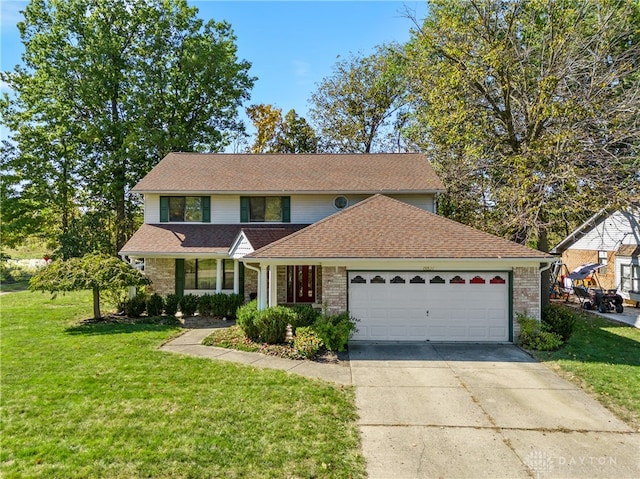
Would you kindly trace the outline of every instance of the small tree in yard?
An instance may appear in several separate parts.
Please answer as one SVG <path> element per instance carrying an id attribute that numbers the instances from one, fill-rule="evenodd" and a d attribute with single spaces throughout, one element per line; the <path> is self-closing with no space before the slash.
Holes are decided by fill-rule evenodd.
<path id="1" fill-rule="evenodd" d="M 112 256 L 94 253 L 78 258 L 71 258 L 67 260 L 57 260 L 41 270 L 32 277 L 29 284 L 29 289 L 33 291 L 48 291 L 52 293 L 90 289 L 93 293 L 93 308 L 94 320 L 102 317 L 100 309 L 100 291 L 118 291 L 131 286 L 137 287 L 150 284 L 150 280 L 122 260 Z"/>

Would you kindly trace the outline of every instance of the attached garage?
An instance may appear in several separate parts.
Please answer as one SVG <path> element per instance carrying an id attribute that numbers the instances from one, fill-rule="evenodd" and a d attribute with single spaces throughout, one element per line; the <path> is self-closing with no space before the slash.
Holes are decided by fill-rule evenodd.
<path id="1" fill-rule="evenodd" d="M 504 272 L 370 271 L 349 271 L 348 276 L 348 308 L 351 315 L 359 320 L 353 340 L 414 341 L 447 341 L 502 342 L 511 341 L 510 332 L 509 272 Z"/>
<path id="2" fill-rule="evenodd" d="M 244 259 L 255 261 L 261 270 L 263 305 L 276 304 L 278 275 L 272 273 L 280 265 L 314 265 L 321 275 L 317 297 L 324 310 L 334 315 L 346 311 L 359 320 L 353 341 L 423 341 L 508 342 L 517 341 L 520 325 L 513 319 L 517 313 L 540 319 L 540 272 L 555 259 L 550 255 L 474 229 L 382 195 L 376 195 L 250 254 Z"/>

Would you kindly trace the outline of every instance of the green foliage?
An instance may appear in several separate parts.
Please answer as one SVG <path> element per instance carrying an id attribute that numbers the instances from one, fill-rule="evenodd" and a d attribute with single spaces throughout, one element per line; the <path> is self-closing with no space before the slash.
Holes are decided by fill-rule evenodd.
<path id="1" fill-rule="evenodd" d="M 144 295 L 139 294 L 125 301 L 124 306 L 124 311 L 127 316 L 133 318 L 137 318 L 141 316 L 145 312 L 146 306 L 146 300 Z"/>
<path id="2" fill-rule="evenodd" d="M 164 310 L 167 315 L 171 316 L 175 316 L 178 310 L 180 303 L 180 297 L 175 294 L 170 294 L 166 296 L 164 303 L 165 302 Z"/>
<path id="3" fill-rule="evenodd" d="M 235 319 L 237 315 L 237 311 L 244 303 L 244 296 L 240 294 L 228 294 L 227 297 L 227 302 L 226 306 L 227 310 L 225 316 L 230 319 Z"/>
<path id="4" fill-rule="evenodd" d="M 331 76 L 321 81 L 316 92 L 312 94 L 311 101 L 312 105 L 311 116 L 318 129 L 323 150 L 344 153 L 368 153 L 376 151 L 397 151 L 398 143 L 396 127 L 401 123 L 400 117 L 392 122 L 393 117 L 406 102 L 406 87 L 401 73 L 396 64 L 400 56 L 395 45 L 379 46 L 374 54 L 366 56 L 352 54 L 348 59 L 338 61 Z"/>
<path id="5" fill-rule="evenodd" d="M 302 327 L 312 326 L 320 316 L 320 313 L 314 309 L 311 305 L 307 304 L 298 304 L 291 307 L 291 309 L 295 312 L 296 316 L 295 323 L 292 323 L 293 334 L 297 334 L 296 333 L 297 328 Z"/>
<path id="6" fill-rule="evenodd" d="M 29 287 L 32 290 L 48 291 L 52 293 L 88 289 L 93 290 L 94 300 L 94 318 L 100 318 L 100 291 L 121 292 L 131 286 L 139 287 L 150 284 L 150 280 L 128 264 L 118 258 L 101 254 L 90 254 L 80 258 L 71 258 L 67 260 L 55 260 L 50 264 L 36 273 L 30 280 Z"/>
<path id="7" fill-rule="evenodd" d="M 148 316 L 151 317 L 160 316 L 162 315 L 165 304 L 164 300 L 160 294 L 154 293 L 148 298 L 146 306 Z"/>
<path id="8" fill-rule="evenodd" d="M 258 313 L 257 305 L 257 300 L 253 300 L 239 308 L 238 307 L 236 323 L 243 331 L 246 336 L 252 340 L 259 340 L 259 331 L 255 324 L 255 320 Z"/>
<path id="9" fill-rule="evenodd" d="M 246 110 L 247 115 L 251 120 L 256 130 L 254 143 L 248 148 L 251 153 L 315 153 L 318 148 L 318 139 L 314 131 L 304 118 L 299 116 L 292 108 L 282 119 L 282 110 L 274 107 L 269 104 L 258 104 L 249 106 Z"/>
<path id="10" fill-rule="evenodd" d="M 311 327 L 304 326 L 297 329 L 294 339 L 294 347 L 302 357 L 309 359 L 314 358 L 318 352 L 324 345 L 321 338 L 319 336 Z"/>
<path id="11" fill-rule="evenodd" d="M 199 296 L 192 294 L 186 294 L 180 298 L 179 304 L 181 312 L 184 317 L 190 316 L 194 316 L 198 308 L 199 300 Z"/>
<path id="12" fill-rule="evenodd" d="M 255 81 L 248 74 L 250 64 L 237 58 L 236 39 L 229 23 L 197 19 L 197 10 L 183 0 L 151 1 L 70 0 L 66 1 L 31 1 L 24 7 L 24 19 L 18 25 L 24 46 L 23 65 L 14 70 L 0 73 L 0 79 L 13 91 L 0 102 L 0 118 L 16 147 L 7 155 L 2 154 L 1 170 L 10 176 L 2 188 L 1 209 L 11 217 L 10 239 L 19 238 L 19 233 L 42 233 L 52 240 L 61 235 L 65 257 L 86 252 L 79 231 L 72 224 L 73 217 L 85 211 L 95 212 L 104 231 L 93 231 L 91 242 L 103 232 L 110 242 L 109 248 L 100 250 L 115 253 L 135 228 L 140 205 L 128 191 L 169 151 L 220 151 L 229 141 L 230 134 L 243 130 L 236 113 Z"/>
<path id="13" fill-rule="evenodd" d="M 312 327 L 321 339 L 327 349 L 334 351 L 344 351 L 352 334 L 356 331 L 356 320 L 350 317 L 348 311 L 340 314 L 331 316 L 323 314 L 316 321 Z"/>
<path id="14" fill-rule="evenodd" d="M 214 295 L 205 294 L 198 297 L 198 302 L 197 309 L 201 317 L 202 316 L 212 316 L 213 304 L 212 306 Z"/>
<path id="15" fill-rule="evenodd" d="M 287 325 L 292 324 L 296 319 L 295 313 L 290 308 L 283 306 L 274 306 L 258 312 L 253 323 L 258 332 L 258 337 L 263 341 L 267 343 L 274 344 L 283 343 L 285 340 Z"/>
<path id="16" fill-rule="evenodd" d="M 562 346 L 563 341 L 560 335 L 555 333 L 544 330 L 541 326 L 541 324 L 537 319 L 528 317 L 518 313 L 517 320 L 520 326 L 520 330 L 519 343 L 523 348 L 544 351 L 556 350 Z"/>
<path id="17" fill-rule="evenodd" d="M 543 308 L 542 321 L 542 327 L 547 331 L 558 334 L 564 342 L 568 341 L 572 334 L 576 323 L 576 314 L 571 310 L 569 308 L 553 304 L 549 304 Z"/>
<path id="18" fill-rule="evenodd" d="M 638 121 L 640 80 L 636 65 L 640 55 L 639 2 L 627 0 L 617 2 L 568 0 L 563 2 L 478 0 L 474 2 L 432 0 L 426 18 L 405 47 L 404 72 L 411 89 L 411 122 L 404 131 L 420 150 L 425 152 L 449 191 L 438 200 L 440 214 L 545 251 L 549 241 L 559 240 L 599 209 L 629 202 L 638 194 L 637 155 L 640 142 L 640 125 Z"/>

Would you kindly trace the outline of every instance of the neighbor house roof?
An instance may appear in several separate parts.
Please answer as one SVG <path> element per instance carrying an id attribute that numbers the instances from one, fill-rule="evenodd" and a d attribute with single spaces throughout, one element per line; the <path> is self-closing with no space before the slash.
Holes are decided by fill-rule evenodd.
<path id="1" fill-rule="evenodd" d="M 201 254 L 226 254 L 239 234 L 242 230 L 249 231 L 252 239 L 252 244 L 263 246 L 303 228 L 307 225 L 292 224 L 280 225 L 276 227 L 269 225 L 257 225 L 246 228 L 246 225 L 240 224 L 221 225 L 217 224 L 143 224 L 118 253 L 122 255 L 135 256 L 175 256 Z"/>
<path id="2" fill-rule="evenodd" d="M 170 153 L 153 168 L 131 191 L 139 193 L 175 193 L 182 192 L 205 193 L 209 192 L 230 193 L 280 193 L 284 192 L 313 193 L 363 193 L 440 192 L 446 189 L 423 154 L 259 154 L 230 154 Z"/>
<path id="3" fill-rule="evenodd" d="M 561 254 L 589 233 L 605 220 L 615 214 L 616 214 L 616 211 L 608 211 L 605 209 L 601 209 L 572 232 L 559 243 L 551 250 L 551 253 L 556 254 Z M 636 224 L 640 219 L 640 207 L 636 203 L 627 208 L 619 211 L 632 216 L 636 218 Z"/>
<path id="4" fill-rule="evenodd" d="M 621 245 L 617 251 L 617 255 L 619 256 L 626 257 L 631 257 L 640 256 L 640 245 Z"/>
<path id="5" fill-rule="evenodd" d="M 551 259 L 550 255 L 475 229 L 383 195 L 375 195 L 367 199 L 276 242 L 270 244 L 246 256 L 246 258 L 279 259 L 312 258 L 339 258 L 438 259 L 498 259 L 509 258 L 543 260 Z"/>

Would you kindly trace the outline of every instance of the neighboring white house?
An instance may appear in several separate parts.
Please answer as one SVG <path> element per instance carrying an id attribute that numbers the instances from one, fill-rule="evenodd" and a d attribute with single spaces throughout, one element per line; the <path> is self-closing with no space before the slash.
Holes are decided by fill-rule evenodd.
<path id="1" fill-rule="evenodd" d="M 631 291 L 640 292 L 640 265 L 639 261 L 640 245 L 640 211 L 636 206 L 625 210 L 619 210 L 612 213 L 603 210 L 593 216 L 568 236 L 553 249 L 552 253 L 562 255 L 562 260 L 569 271 L 585 263 L 596 263 L 606 265 L 598 271 L 598 278 L 602 287 L 609 289 L 617 288 L 622 297 L 629 300 Z"/>
<path id="2" fill-rule="evenodd" d="M 234 292 L 257 298 L 260 309 L 270 305 L 306 303 L 333 313 L 348 311 L 360 321 L 354 340 L 513 341 L 517 335 L 516 312 L 540 317 L 540 270 L 554 259 L 549 255 L 479 231 L 434 214 L 436 195 L 445 189 L 423 154 L 360 154 L 262 155 L 169 153 L 132 191 L 144 195 L 145 222 L 119 253 L 131 259 L 143 259 L 154 290 L 162 294 Z"/>

